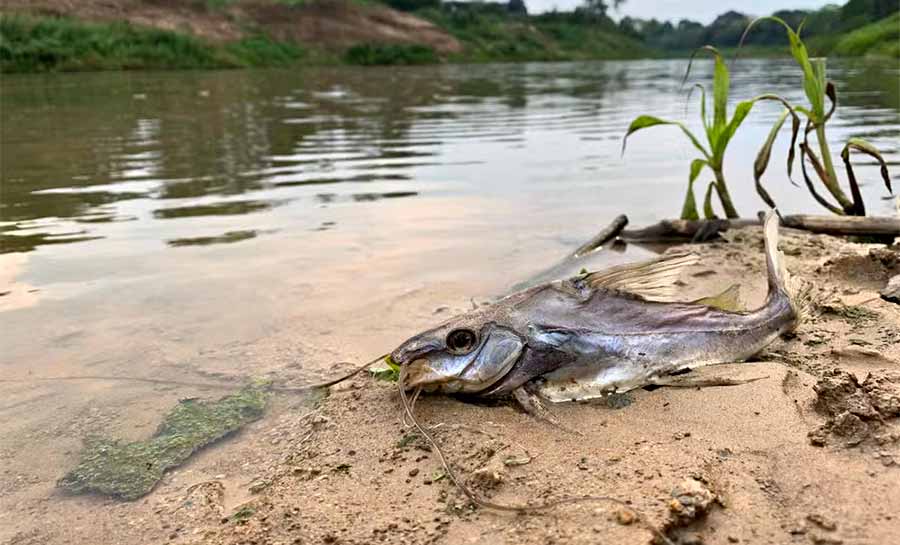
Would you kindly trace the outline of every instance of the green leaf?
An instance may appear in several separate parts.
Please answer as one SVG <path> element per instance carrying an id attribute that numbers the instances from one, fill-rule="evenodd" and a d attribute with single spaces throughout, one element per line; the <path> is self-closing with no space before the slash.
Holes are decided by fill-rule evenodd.
<path id="1" fill-rule="evenodd" d="M 803 81 L 804 91 L 811 105 L 811 110 L 808 115 L 816 124 L 824 119 L 825 64 L 823 59 L 816 59 L 815 63 L 810 61 L 808 52 L 798 33 L 793 30 L 783 19 L 773 16 L 764 16 L 753 20 L 744 31 L 739 43 L 739 49 L 752 28 L 762 21 L 773 21 L 783 26 L 786 30 L 789 41 L 791 54 L 800 66 L 804 76 Z"/>
<path id="2" fill-rule="evenodd" d="M 797 185 L 792 178 L 792 170 L 795 157 L 795 146 L 800 130 L 801 119 L 797 113 L 801 108 L 792 106 L 786 99 L 778 95 L 772 94 L 765 94 L 754 97 L 750 102 L 754 103 L 760 101 L 773 101 L 778 102 L 783 105 L 786 109 L 782 116 L 783 117 L 790 113 L 792 120 L 792 135 L 787 158 L 787 171 L 789 180 L 793 185 Z M 771 150 L 771 146 L 774 141 L 774 134 L 770 133 L 767 143 L 769 150 L 765 158 L 765 164 L 761 167 L 764 172 L 769 159 L 768 154 Z M 761 149 L 754 165 L 756 175 L 757 167 L 763 150 Z M 773 128 L 776 134 L 785 120 L 781 119 L 777 125 L 778 129 Z M 766 149 L 766 144 L 762 147 Z M 758 176 L 762 176 L 761 171 Z"/>
<path id="3" fill-rule="evenodd" d="M 734 115 L 731 120 L 717 136 L 713 146 L 713 158 L 721 164 L 728 144 L 735 133 L 753 107 L 755 101 L 751 100 L 738 103 L 735 109 Z"/>
<path id="4" fill-rule="evenodd" d="M 850 149 L 855 150 L 866 154 L 876 159 L 880 165 L 880 173 L 886 187 L 891 194 L 892 192 L 891 181 L 886 163 L 879 150 L 872 144 L 860 138 L 850 138 L 847 142 L 841 153 L 841 157 L 847 166 L 849 175 L 851 169 L 849 161 Z"/>
<path id="5" fill-rule="evenodd" d="M 711 200 L 713 191 L 715 187 L 715 182 L 710 182 L 707 188 L 704 199 L 704 203 L 703 207 L 705 219 L 711 220 L 712 219 L 718 219 L 713 209 Z"/>
<path id="6" fill-rule="evenodd" d="M 688 187 L 681 214 L 680 219 L 687 220 L 698 220 L 699 216 L 694 195 L 693 187 L 694 183 L 694 176 L 689 181 Z"/>
<path id="7" fill-rule="evenodd" d="M 700 159 L 696 159 L 692 161 L 690 168 L 690 174 L 689 181 L 692 182 L 697 178 L 704 166 L 709 166 L 709 163 L 707 161 Z"/>
<path id="8" fill-rule="evenodd" d="M 705 88 L 702 84 L 698 83 L 691 88 L 688 94 L 687 100 L 689 101 L 694 88 L 699 88 L 701 93 L 700 111 L 701 119 L 704 128 L 708 133 L 709 127 L 709 123 L 707 118 L 706 109 L 706 92 Z M 687 105 L 686 103 L 685 111 L 687 112 Z"/>
<path id="9" fill-rule="evenodd" d="M 814 116 L 813 112 L 806 108 L 801 106 L 794 106 L 795 111 L 802 113 L 804 115 L 811 120 L 812 120 L 813 116 Z"/>
<path id="10" fill-rule="evenodd" d="M 693 50 L 682 84 L 687 80 L 694 59 L 697 54 L 704 51 L 711 53 L 714 57 L 713 94 L 713 122 L 711 126 L 706 122 L 705 105 L 705 91 L 702 115 L 709 142 L 711 146 L 715 140 L 714 134 L 721 132 L 727 121 L 727 103 L 729 91 L 729 75 L 727 67 L 719 51 L 711 45 L 706 45 Z"/>
<path id="11" fill-rule="evenodd" d="M 689 180 L 687 191 L 681 214 L 681 219 L 688 220 L 698 220 L 699 216 L 694 195 L 693 185 L 697 177 L 698 177 L 704 166 L 709 166 L 708 162 L 702 159 L 696 159 L 691 162 Z"/>
<path id="12" fill-rule="evenodd" d="M 377 380 L 381 380 L 391 382 L 396 382 L 399 380 L 400 368 L 399 364 L 394 363 L 389 355 L 384 361 L 384 367 L 370 368 L 369 370 L 372 376 Z"/>
<path id="13" fill-rule="evenodd" d="M 845 210 L 830 203 L 821 195 L 816 191 L 815 186 L 808 174 L 806 167 L 806 157 L 808 156 L 815 169 L 817 170 L 817 174 L 821 170 L 821 166 L 812 151 L 808 146 L 806 141 L 799 143 L 800 153 L 800 158 L 801 172 L 805 183 L 810 193 L 818 203 L 836 215 L 843 215 Z"/>
<path id="14" fill-rule="evenodd" d="M 659 125 L 673 125 L 679 127 L 682 131 L 690 140 L 695 147 L 709 160 L 709 154 L 699 141 L 684 124 L 674 121 L 664 120 L 653 116 L 641 115 L 634 119 L 630 125 L 624 138 L 623 137 L 622 152 L 624 154 L 628 137 L 632 134 L 643 129 Z"/>
<path id="15" fill-rule="evenodd" d="M 727 121 L 727 103 L 729 92 L 729 74 L 726 65 L 718 51 L 713 50 L 715 57 L 714 75 L 713 84 L 714 118 L 713 125 L 720 127 L 725 125 Z"/>
<path id="16" fill-rule="evenodd" d="M 826 82 L 826 58 L 820 57 L 809 60 L 813 70 L 814 81 L 807 92 L 807 96 L 819 120 L 824 123 L 826 115 L 824 106 L 827 83 Z M 803 48 L 805 52 L 805 46 Z"/>
<path id="17" fill-rule="evenodd" d="M 771 208 L 776 208 L 774 201 L 769 194 L 761 184 L 761 179 L 768 165 L 770 159 L 772 147 L 777 137 L 778 132 L 782 127 L 790 112 L 790 109 L 785 109 L 770 131 L 754 162 L 754 177 L 757 192 L 764 202 Z"/>

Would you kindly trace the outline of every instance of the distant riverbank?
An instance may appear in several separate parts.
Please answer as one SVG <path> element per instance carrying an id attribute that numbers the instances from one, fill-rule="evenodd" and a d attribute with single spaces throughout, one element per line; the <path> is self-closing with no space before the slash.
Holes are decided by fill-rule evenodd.
<path id="1" fill-rule="evenodd" d="M 690 49 L 657 49 L 630 35 L 605 16 L 592 18 L 576 12 L 535 15 L 510 15 L 500 8 L 457 9 L 447 5 L 418 10 L 414 14 L 397 11 L 383 4 L 360 0 L 289 2 L 284 0 L 230 1 L 193 0 L 179 3 L 124 0 L 105 2 L 86 0 L 75 6 L 53 0 L 24 1 L 11 0 L 0 17 L 0 70 L 7 73 L 104 70 L 230 68 L 307 64 L 399 65 L 453 62 L 499 62 L 653 58 L 689 55 Z M 896 14 L 842 35 L 812 38 L 810 46 L 816 53 L 852 56 L 878 55 L 900 58 L 900 15 Z M 742 50 L 746 56 L 779 56 L 788 54 L 787 47 L 751 45 Z"/>

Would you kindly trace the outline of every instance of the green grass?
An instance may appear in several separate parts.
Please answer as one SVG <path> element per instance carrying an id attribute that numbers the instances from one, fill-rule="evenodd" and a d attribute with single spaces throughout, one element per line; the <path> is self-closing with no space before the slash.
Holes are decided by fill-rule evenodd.
<path id="1" fill-rule="evenodd" d="M 626 36 L 617 30 L 614 25 L 604 25 L 591 21 L 580 21 L 570 17 L 546 15 L 527 18 L 488 12 L 465 11 L 454 13 L 440 8 L 417 11 L 417 15 L 432 21 L 462 42 L 465 48 L 463 53 L 451 56 L 451 60 L 467 62 L 522 61 L 553 61 L 587 59 L 611 59 L 649 57 L 656 55 L 637 40 Z"/>
<path id="2" fill-rule="evenodd" d="M 262 36 L 251 37 L 227 44 L 211 44 L 190 35 L 122 23 L 89 23 L 66 18 L 15 16 L 1 16 L 0 21 L 0 72 L 80 71 L 87 70 L 224 68 L 287 64 L 303 57 L 305 51 L 298 46 L 274 42 Z"/>
<path id="3" fill-rule="evenodd" d="M 849 33 L 840 38 L 834 46 L 832 53 L 839 56 L 885 56 L 895 58 L 900 58 L 900 12 L 877 22 L 864 26 Z"/>
<path id="4" fill-rule="evenodd" d="M 350 64 L 367 66 L 376 65 L 403 65 L 434 64 L 440 61 L 434 49 L 428 46 L 415 44 L 359 44 L 349 48 L 344 55 L 344 61 Z"/>

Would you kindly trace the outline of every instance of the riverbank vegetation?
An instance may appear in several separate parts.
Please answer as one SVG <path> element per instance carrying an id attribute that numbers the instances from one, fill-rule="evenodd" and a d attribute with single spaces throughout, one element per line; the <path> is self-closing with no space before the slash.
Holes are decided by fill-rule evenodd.
<path id="1" fill-rule="evenodd" d="M 444 29 L 464 44 L 464 51 L 453 59 L 468 62 L 518 61 L 555 61 L 589 59 L 617 59 L 655 57 L 661 55 L 646 46 L 638 39 L 625 35 L 604 12 L 589 13 L 581 11 L 544 13 L 532 16 L 514 12 L 507 5 L 490 3 L 467 5 L 459 3 L 447 3 L 442 6 L 416 10 L 416 14 Z"/>
<path id="2" fill-rule="evenodd" d="M 102 23 L 90 23 L 67 18 L 15 15 L 0 17 L 0 60 L 3 72 L 28 72 L 135 69 L 224 68 L 281 65 L 297 61 L 304 57 L 304 50 L 298 45 L 274 41 L 262 35 L 246 37 L 236 41 L 223 44 L 213 44 L 189 34 L 134 25 L 124 22 Z"/>
<path id="3" fill-rule="evenodd" d="M 794 28 L 802 28 L 802 34 L 810 53 L 817 56 L 828 55 L 863 56 L 868 55 L 889 55 L 897 57 L 898 40 L 900 36 L 900 22 L 897 18 L 898 4 L 895 0 L 850 0 L 842 6 L 830 4 L 816 10 L 780 10 L 771 14 Z M 676 23 L 625 17 L 619 22 L 619 29 L 653 48 L 686 55 L 697 48 L 710 44 L 725 52 L 737 47 L 746 28 L 756 17 L 752 14 L 729 11 L 720 15 L 707 26 L 689 19 L 683 19 Z M 742 54 L 761 55 L 783 55 L 789 43 L 787 37 L 776 28 L 763 27 L 757 30 L 742 43 Z"/>
<path id="4" fill-rule="evenodd" d="M 845 35 L 836 42 L 833 49 L 834 54 L 844 56 L 878 55 L 900 59 L 900 11 L 877 22 L 866 25 Z"/>
<path id="5" fill-rule="evenodd" d="M 3 72 L 22 72 L 162 68 L 222 68 L 303 64 L 342 63 L 363 65 L 414 64 L 445 62 L 497 62 L 639 58 L 687 55 L 701 45 L 712 44 L 726 52 L 735 47 L 752 16 L 735 12 L 724 13 L 708 26 L 686 19 L 674 23 L 625 17 L 616 23 L 610 16 L 610 7 L 602 0 L 588 0 L 572 11 L 529 14 L 524 0 L 510 0 L 506 3 L 429 0 L 193 0 L 184 3 L 164 0 L 87 0 L 75 3 L 52 0 L 9 0 L 0 11 L 0 66 Z M 775 14 L 794 27 L 805 21 L 803 33 L 813 54 L 900 56 L 900 22 L 896 2 L 885 0 L 851 0 L 843 6 L 827 6 L 817 11 L 785 10 Z M 782 33 L 767 30 L 753 34 L 742 51 L 747 55 L 783 54 L 786 41 Z"/>

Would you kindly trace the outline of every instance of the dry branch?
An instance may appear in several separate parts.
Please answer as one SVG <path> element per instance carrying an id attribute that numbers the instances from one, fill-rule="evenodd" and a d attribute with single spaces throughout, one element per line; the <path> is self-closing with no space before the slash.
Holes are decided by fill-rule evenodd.
<path id="1" fill-rule="evenodd" d="M 760 224 L 759 219 L 741 218 L 728 220 L 721 219 L 711 220 L 663 220 L 653 225 L 639 229 L 623 229 L 620 234 L 622 239 L 633 242 L 657 242 L 698 241 L 707 240 L 722 232 L 736 228 Z M 900 218 L 886 217 L 827 216 L 802 215 L 783 215 L 782 222 L 783 226 L 815 233 L 843 236 L 900 237 Z"/>

